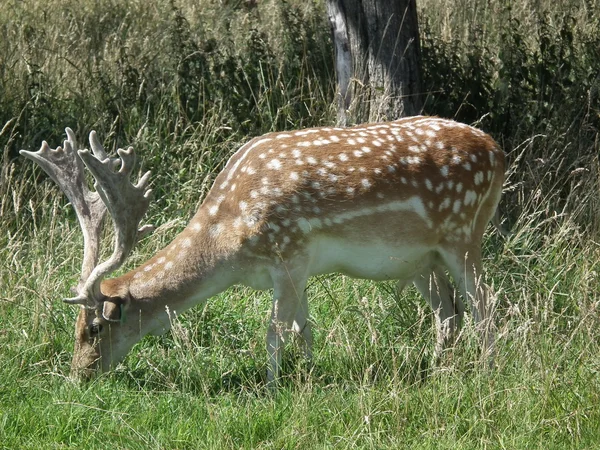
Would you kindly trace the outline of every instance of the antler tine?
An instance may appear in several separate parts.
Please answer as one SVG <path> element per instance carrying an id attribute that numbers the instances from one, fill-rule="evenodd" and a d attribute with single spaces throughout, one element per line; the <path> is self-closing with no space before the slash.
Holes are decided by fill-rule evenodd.
<path id="1" fill-rule="evenodd" d="M 79 291 L 92 272 L 98 261 L 100 248 L 100 236 L 102 229 L 102 220 L 107 210 L 98 193 L 90 191 L 87 186 L 82 162 L 77 156 L 76 152 L 78 147 L 74 132 L 70 128 L 66 128 L 67 140 L 64 141 L 63 146 L 52 150 L 45 140 L 42 144 L 40 150 L 36 152 L 21 150 L 20 154 L 37 163 L 55 182 L 68 198 L 74 208 L 84 236 L 84 254 L 79 284 L 77 290 Z"/>
<path id="2" fill-rule="evenodd" d="M 145 173 L 135 186 L 130 182 L 129 177 L 133 169 L 135 158 L 135 154 L 132 147 L 117 150 L 121 162 L 120 169 L 116 172 L 112 169 L 115 165 L 108 156 L 93 130 L 90 134 L 90 143 L 93 153 L 86 149 L 78 151 L 79 156 L 95 179 L 95 188 L 106 206 L 112 218 L 115 230 L 114 249 L 113 253 L 108 260 L 96 266 L 80 291 L 79 296 L 68 300 L 69 303 L 80 303 L 86 299 L 97 299 L 101 298 L 100 283 L 104 277 L 117 269 L 123 264 L 136 242 L 139 223 L 146 212 L 150 201 L 151 190 L 147 188 L 150 172 Z M 149 227 L 145 226 L 141 231 L 146 232 Z"/>

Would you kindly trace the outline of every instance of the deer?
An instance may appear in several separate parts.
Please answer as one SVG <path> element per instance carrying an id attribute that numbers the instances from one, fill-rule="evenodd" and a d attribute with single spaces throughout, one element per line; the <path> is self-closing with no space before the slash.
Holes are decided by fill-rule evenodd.
<path id="1" fill-rule="evenodd" d="M 271 315 L 266 334 L 267 384 L 278 383 L 284 345 L 296 334 L 307 359 L 311 361 L 313 336 L 306 289 L 309 277 L 322 274 L 341 273 L 353 278 L 396 281 L 399 292 L 412 282 L 430 305 L 437 325 L 435 353 L 441 353 L 463 321 L 467 303 L 484 352 L 491 353 L 494 343 L 493 304 L 482 276 L 482 240 L 488 223 L 495 217 L 504 181 L 505 161 L 503 151 L 489 135 L 472 126 L 439 117 L 416 116 L 383 123 L 364 124 L 348 128 L 326 127 L 270 133 L 251 139 L 231 156 L 187 226 L 164 248 L 136 268 L 112 279 L 107 276 L 122 266 L 140 236 L 152 230 L 150 225 L 139 227 L 150 203 L 149 171 L 134 185 L 130 180 L 135 164 L 134 148 L 118 149 L 116 158 L 109 157 L 94 130 L 88 135 L 91 150 L 79 147 L 74 132 L 68 127 L 63 145 L 53 149 L 44 141 L 37 152 L 21 150 L 21 154 L 37 163 L 57 183 L 74 208 L 83 233 L 84 247 L 81 272 L 74 296 L 63 301 L 80 307 L 75 326 L 75 343 L 70 376 L 79 380 L 114 369 L 144 335 L 165 333 L 171 325 L 170 311 L 183 312 L 236 284 L 273 292 Z M 108 211 L 114 226 L 114 253 L 105 261 L 99 262 L 104 217 Z M 94 191 L 87 185 L 85 167 L 94 178 Z"/>

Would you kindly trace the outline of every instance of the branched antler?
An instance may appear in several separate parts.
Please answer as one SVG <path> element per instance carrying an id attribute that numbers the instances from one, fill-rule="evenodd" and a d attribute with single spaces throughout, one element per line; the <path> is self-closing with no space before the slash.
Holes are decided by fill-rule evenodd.
<path id="1" fill-rule="evenodd" d="M 64 300 L 68 303 L 96 307 L 102 296 L 100 289 L 100 285 L 105 276 L 119 268 L 123 264 L 136 242 L 138 233 L 138 226 L 149 205 L 151 190 L 147 188 L 150 172 L 145 173 L 135 186 L 130 182 L 129 178 L 135 162 L 135 155 L 132 148 L 116 150 L 120 158 L 115 161 L 110 159 L 97 138 L 95 131 L 91 132 L 89 138 L 92 152 L 86 149 L 79 150 L 72 129 L 66 128 L 67 138 L 62 148 L 51 149 L 45 141 L 37 153 L 21 150 L 21 154 L 38 163 L 59 186 L 69 199 L 78 217 L 84 236 L 84 255 L 80 280 L 76 297 Z M 115 227 L 114 252 L 108 260 L 98 264 L 102 226 L 102 219 L 108 209 Z M 94 177 L 96 192 L 91 192 L 87 187 L 83 165 L 85 165 Z M 147 225 L 139 230 L 141 235 L 147 233 L 151 226 Z"/>

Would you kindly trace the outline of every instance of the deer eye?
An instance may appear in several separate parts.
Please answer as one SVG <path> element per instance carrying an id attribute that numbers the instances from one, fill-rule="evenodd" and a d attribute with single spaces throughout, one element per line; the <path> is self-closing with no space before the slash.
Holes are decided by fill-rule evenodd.
<path id="1" fill-rule="evenodd" d="M 99 335 L 102 332 L 103 326 L 101 323 L 94 322 L 90 325 L 89 329 L 90 335 L 91 337 L 95 337 Z"/>

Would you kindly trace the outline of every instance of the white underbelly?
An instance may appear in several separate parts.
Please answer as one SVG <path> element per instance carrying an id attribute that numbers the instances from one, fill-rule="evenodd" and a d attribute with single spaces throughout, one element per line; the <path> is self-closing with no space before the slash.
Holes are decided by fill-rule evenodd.
<path id="1" fill-rule="evenodd" d="M 376 280 L 405 279 L 411 279 L 427 267 L 432 266 L 436 254 L 433 248 L 416 245 L 409 245 L 395 246 L 379 242 L 351 242 L 347 240 L 328 237 L 320 237 L 311 247 L 310 275 L 338 272 L 352 277 Z"/>

